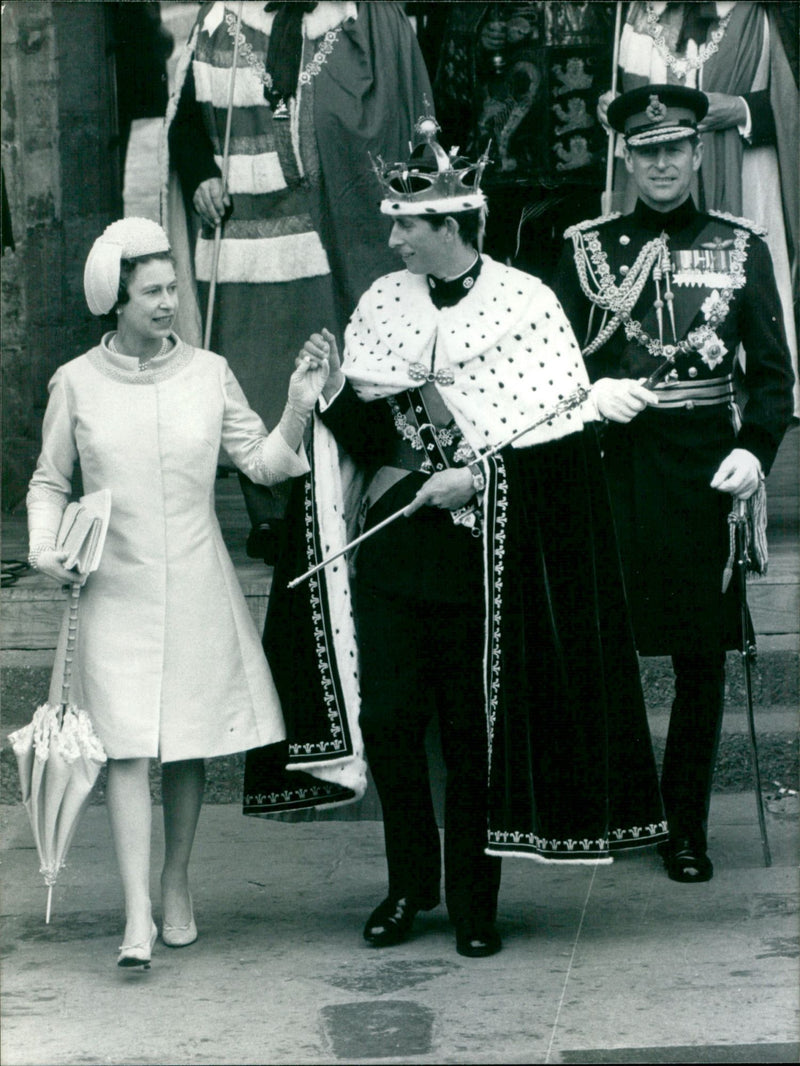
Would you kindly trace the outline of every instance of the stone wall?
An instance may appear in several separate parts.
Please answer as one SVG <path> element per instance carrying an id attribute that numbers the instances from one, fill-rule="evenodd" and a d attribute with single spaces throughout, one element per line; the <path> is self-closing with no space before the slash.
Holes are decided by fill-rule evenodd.
<path id="1" fill-rule="evenodd" d="M 102 3 L 45 2 L 22 0 L 2 6 L 2 166 L 7 188 L 15 248 L 3 255 L 2 270 L 3 510 L 11 510 L 22 501 L 38 452 L 41 421 L 47 398 L 47 382 L 57 366 L 87 349 L 98 339 L 99 323 L 88 313 L 82 291 L 83 263 L 93 240 L 111 220 L 121 214 L 121 180 L 117 146 L 113 58 L 108 27 L 109 5 Z"/>

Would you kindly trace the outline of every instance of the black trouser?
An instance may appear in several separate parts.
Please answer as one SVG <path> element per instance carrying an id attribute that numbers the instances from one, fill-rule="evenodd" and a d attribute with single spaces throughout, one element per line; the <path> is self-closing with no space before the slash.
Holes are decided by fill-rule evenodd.
<path id="1" fill-rule="evenodd" d="M 672 656 L 675 678 L 675 698 L 671 713 L 662 771 L 661 788 L 671 836 L 687 836 L 704 851 L 706 844 L 706 829 L 712 781 L 723 715 L 725 651 L 707 653 L 681 653 Z"/>
<path id="2" fill-rule="evenodd" d="M 362 706 L 360 721 L 368 761 L 382 804 L 390 896 L 410 898 L 427 909 L 439 901 L 441 866 L 440 841 L 433 807 L 425 746 L 426 728 L 437 711 L 446 774 L 444 834 L 446 902 L 451 921 L 458 922 L 467 918 L 494 919 L 500 880 L 500 860 L 483 854 L 487 839 L 487 728 L 483 688 L 484 611 L 482 603 L 452 605 L 384 595 L 360 587 L 357 600 Z"/>

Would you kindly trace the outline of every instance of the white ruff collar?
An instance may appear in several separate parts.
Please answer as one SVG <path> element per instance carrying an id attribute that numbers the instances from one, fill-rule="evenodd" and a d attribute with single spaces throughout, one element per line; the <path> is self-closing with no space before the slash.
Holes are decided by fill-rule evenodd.
<path id="1" fill-rule="evenodd" d="M 471 291 L 454 307 L 436 309 L 431 300 L 426 279 L 404 270 L 381 277 L 363 296 L 346 331 L 343 371 L 361 398 L 368 401 L 392 395 L 421 384 L 409 374 L 411 364 L 420 363 L 430 369 L 435 346 L 435 371 L 450 368 L 453 384 L 436 383 L 439 393 L 474 450 L 498 444 L 540 419 L 580 387 L 588 388 L 588 378 L 576 339 L 554 294 L 537 278 L 483 257 L 483 267 Z M 560 415 L 514 443 L 518 447 L 558 439 L 577 431 L 594 416 L 584 408 Z"/>

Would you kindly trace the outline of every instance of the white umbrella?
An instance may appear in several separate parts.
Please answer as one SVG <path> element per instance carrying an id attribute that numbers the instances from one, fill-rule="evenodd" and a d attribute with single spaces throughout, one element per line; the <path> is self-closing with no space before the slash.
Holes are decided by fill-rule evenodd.
<path id="1" fill-rule="evenodd" d="M 44 704 L 37 709 L 30 723 L 9 736 L 18 763 L 23 802 L 28 814 L 40 861 L 40 871 L 47 887 L 46 923 L 50 921 L 52 889 L 63 866 L 78 823 L 89 802 L 92 790 L 106 755 L 94 732 L 87 712 L 65 702 L 59 706 Z"/>
<path id="2" fill-rule="evenodd" d="M 37 708 L 30 723 L 8 736 L 18 762 L 23 803 L 28 814 L 40 861 L 40 871 L 48 888 L 45 923 L 50 921 L 52 889 L 62 868 L 80 818 L 89 802 L 92 789 L 106 756 L 86 711 L 69 702 L 72 665 L 77 634 L 78 605 L 83 583 L 76 580 L 71 589 L 62 677 L 61 703 L 46 703 Z M 68 552 L 68 560 L 83 577 L 98 568 L 110 514 L 110 492 L 101 490 L 68 507 L 64 514 L 57 543 Z"/>

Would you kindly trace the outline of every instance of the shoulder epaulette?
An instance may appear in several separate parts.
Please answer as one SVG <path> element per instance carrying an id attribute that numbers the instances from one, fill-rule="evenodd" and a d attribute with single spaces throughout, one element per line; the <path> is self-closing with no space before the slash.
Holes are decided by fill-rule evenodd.
<path id="1" fill-rule="evenodd" d="M 564 234 L 564 238 L 570 238 L 574 233 L 590 229 L 621 217 L 622 212 L 617 211 L 606 214 L 574 224 L 567 229 Z"/>
<path id="2" fill-rule="evenodd" d="M 731 213 L 715 210 L 708 210 L 707 214 L 711 216 L 731 223 L 747 230 L 758 236 L 763 237 L 767 236 L 767 229 L 759 223 L 747 218 L 735 216 Z"/>

